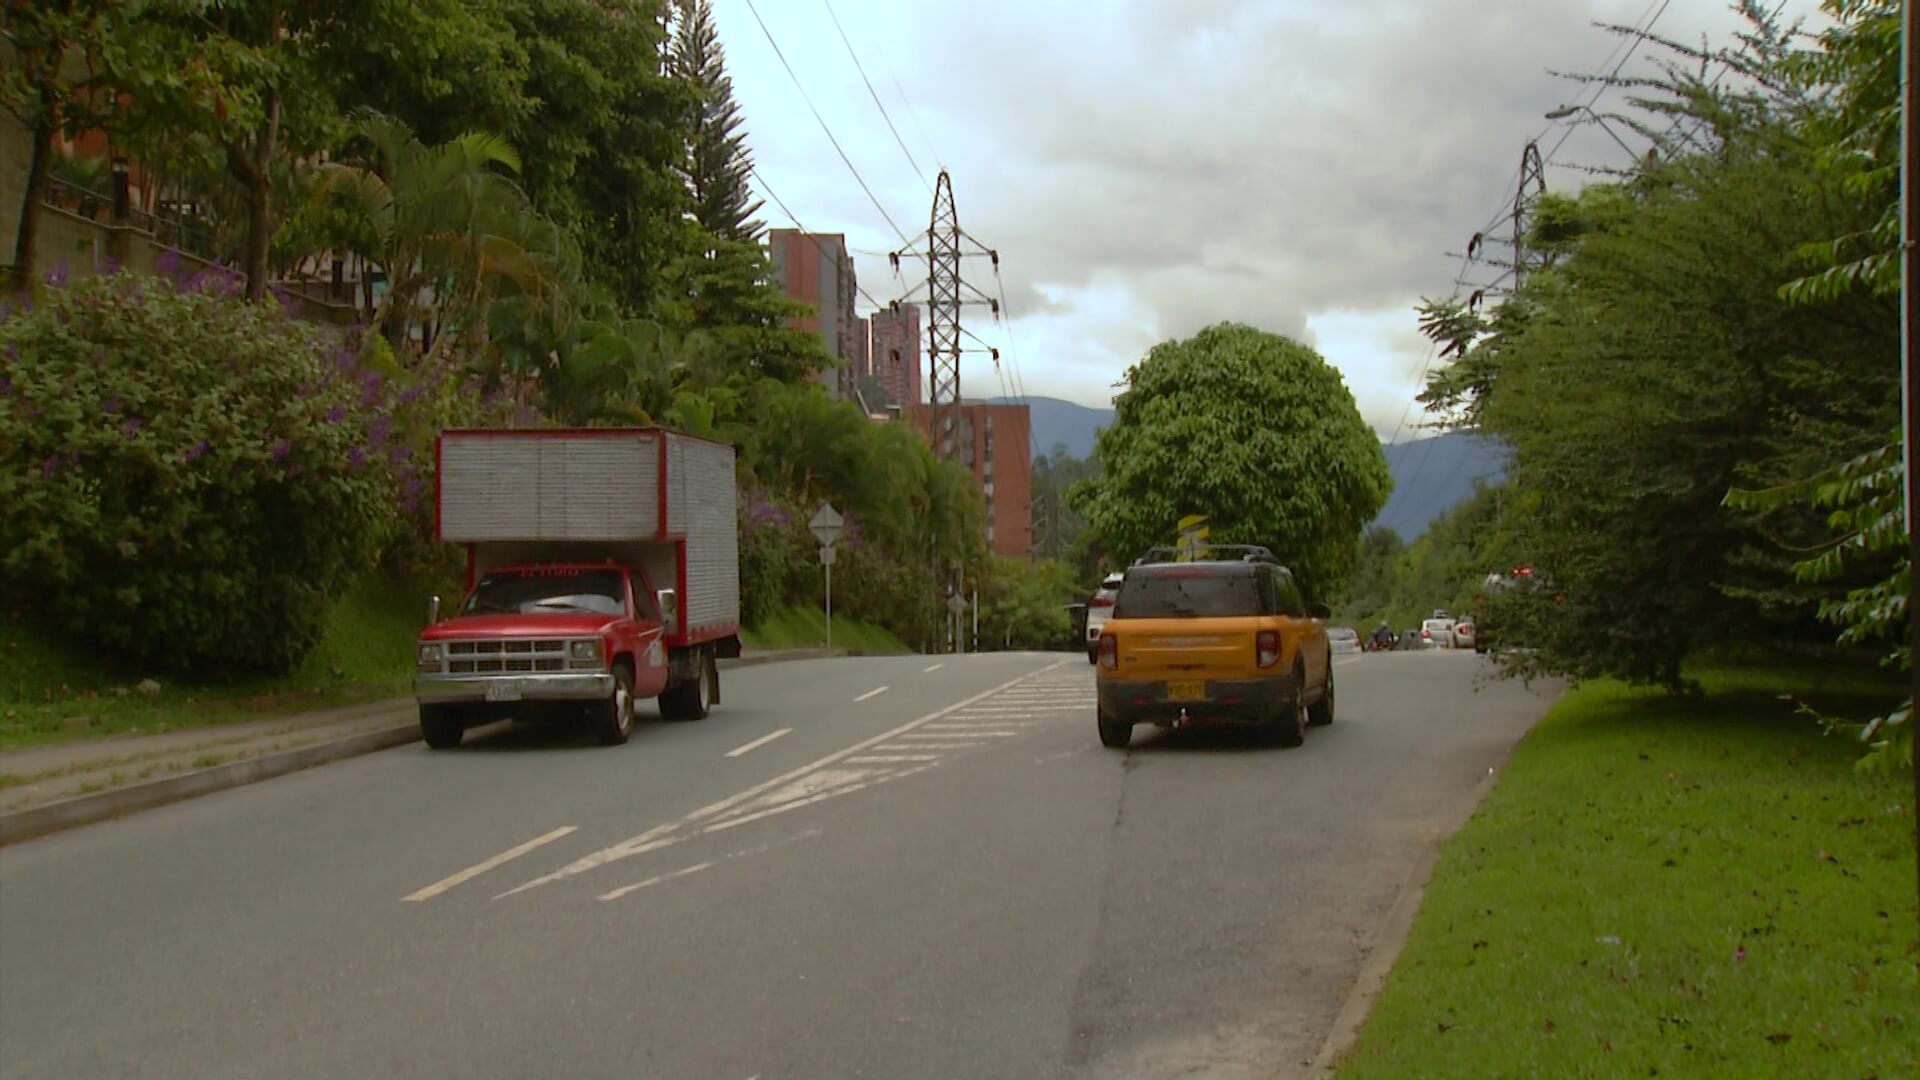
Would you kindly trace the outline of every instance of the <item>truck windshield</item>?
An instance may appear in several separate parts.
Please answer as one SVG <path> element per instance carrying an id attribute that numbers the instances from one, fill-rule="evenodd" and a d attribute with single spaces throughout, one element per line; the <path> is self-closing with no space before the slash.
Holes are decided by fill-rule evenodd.
<path id="1" fill-rule="evenodd" d="M 581 570 L 489 575 L 482 578 L 462 609 L 464 614 L 516 613 L 521 614 L 548 611 L 569 611 L 613 615 L 625 615 L 624 590 L 620 572 L 604 570 Z"/>
<path id="2" fill-rule="evenodd" d="M 1210 571 L 1195 568 L 1143 573 L 1137 570 L 1126 577 L 1115 603 L 1113 617 L 1117 619 L 1166 618 L 1258 615 L 1261 610 L 1259 591 L 1254 577 L 1250 573 Z"/>

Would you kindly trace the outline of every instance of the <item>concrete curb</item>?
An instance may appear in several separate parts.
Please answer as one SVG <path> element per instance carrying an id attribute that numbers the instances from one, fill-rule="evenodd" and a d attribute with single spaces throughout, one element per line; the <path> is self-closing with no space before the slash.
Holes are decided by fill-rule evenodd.
<path id="1" fill-rule="evenodd" d="M 1373 1003 L 1383 988 L 1409 935 L 1445 843 L 1467 823 L 1503 773 L 1513 749 L 1531 735 L 1532 728 L 1504 752 L 1465 802 L 1465 810 L 1441 829 L 1410 870 L 1395 901 L 1381 921 L 1367 947 L 1367 952 L 1353 985 L 1309 1069 L 1308 1076 L 1330 1076 L 1357 1041 Z"/>
<path id="2" fill-rule="evenodd" d="M 0 816 L 0 846 L 240 786 L 316 766 L 417 741 L 421 737 L 417 723 L 410 722 L 404 726 L 374 731 L 97 793 L 69 798 Z"/>
<path id="3" fill-rule="evenodd" d="M 405 725 L 368 732 L 151 781 L 65 799 L 0 815 L 0 847 L 69 829 L 264 780 L 313 767 L 419 741 L 419 725 L 410 719 Z M 847 656 L 846 650 L 787 650 L 717 661 L 722 668 L 748 667 L 783 661 Z M 412 708 L 412 698 L 395 698 L 353 707 L 351 720 L 387 709 Z"/>

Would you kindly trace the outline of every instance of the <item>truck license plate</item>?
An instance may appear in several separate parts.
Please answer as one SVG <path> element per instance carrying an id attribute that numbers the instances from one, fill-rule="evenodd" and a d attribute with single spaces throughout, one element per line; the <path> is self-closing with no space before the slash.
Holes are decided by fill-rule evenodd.
<path id="1" fill-rule="evenodd" d="M 1206 696 L 1204 681 L 1172 681 L 1167 684 L 1167 699 L 1173 701 L 1186 701 L 1203 700 Z"/>
<path id="2" fill-rule="evenodd" d="M 484 699 L 489 702 L 509 702 L 521 700 L 521 692 L 517 681 L 505 681 L 493 683 L 487 686 Z"/>

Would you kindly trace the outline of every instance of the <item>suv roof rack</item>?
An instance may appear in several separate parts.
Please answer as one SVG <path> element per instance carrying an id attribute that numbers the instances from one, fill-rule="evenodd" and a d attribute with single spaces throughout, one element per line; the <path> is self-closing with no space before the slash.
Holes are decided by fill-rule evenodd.
<path id="1" fill-rule="evenodd" d="M 1280 562 L 1267 546 L 1199 543 L 1174 546 L 1155 546 L 1136 559 L 1132 565 L 1186 561 L 1236 561 L 1266 563 L 1278 566 Z"/>

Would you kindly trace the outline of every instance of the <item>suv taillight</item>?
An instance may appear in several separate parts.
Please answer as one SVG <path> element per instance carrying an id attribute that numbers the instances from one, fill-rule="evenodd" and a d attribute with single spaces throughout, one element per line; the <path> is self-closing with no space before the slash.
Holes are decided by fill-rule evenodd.
<path id="1" fill-rule="evenodd" d="M 1111 633 L 1103 633 L 1099 639 L 1097 648 L 1099 665 L 1104 669 L 1110 671 L 1117 670 L 1118 662 L 1118 649 L 1116 636 Z"/>
<path id="2" fill-rule="evenodd" d="M 1094 608 L 1110 608 L 1114 606 L 1114 598 L 1110 597 L 1095 596 L 1089 602 L 1089 607 Z"/>
<path id="3" fill-rule="evenodd" d="M 1277 663 L 1280 657 L 1281 644 L 1280 634 L 1274 630 L 1261 630 L 1256 637 L 1256 654 L 1257 666 L 1261 668 L 1270 667 Z"/>

